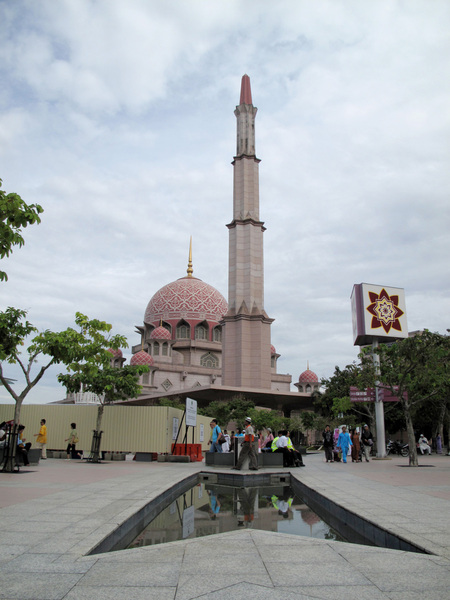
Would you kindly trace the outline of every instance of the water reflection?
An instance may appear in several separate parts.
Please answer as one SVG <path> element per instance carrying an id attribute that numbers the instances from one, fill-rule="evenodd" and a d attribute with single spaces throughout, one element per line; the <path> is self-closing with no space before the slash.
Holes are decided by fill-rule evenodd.
<path id="1" fill-rule="evenodd" d="M 269 531 L 293 534 L 322 539 L 343 540 L 338 534 L 307 506 L 303 499 L 295 495 L 290 486 L 238 487 L 200 483 L 183 494 L 179 498 L 163 511 L 134 539 L 128 548 L 150 545 L 215 534 L 245 528 L 251 528 Z"/>

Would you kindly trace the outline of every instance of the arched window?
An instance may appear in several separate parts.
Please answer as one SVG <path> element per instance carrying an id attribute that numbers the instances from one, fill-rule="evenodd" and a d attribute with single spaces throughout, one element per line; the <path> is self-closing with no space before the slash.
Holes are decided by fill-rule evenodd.
<path id="1" fill-rule="evenodd" d="M 160 348 L 159 349 L 159 344 L 158 342 L 154 342 L 153 347 L 153 354 L 158 357 Z"/>
<path id="2" fill-rule="evenodd" d="M 305 390 L 306 393 L 310 393 L 312 389 L 310 384 L 307 384 Z"/>
<path id="3" fill-rule="evenodd" d="M 222 340 L 222 329 L 220 326 L 216 326 L 213 331 L 213 341 L 217 342 L 221 342 Z"/>
<path id="4" fill-rule="evenodd" d="M 219 361 L 218 357 L 210 352 L 209 352 L 200 357 L 202 358 L 200 360 L 200 365 L 207 368 L 218 368 L 219 366 Z"/>
<path id="5" fill-rule="evenodd" d="M 165 341 L 161 346 L 161 353 L 163 356 L 167 356 L 168 354 L 168 345 Z"/>
<path id="6" fill-rule="evenodd" d="M 189 324 L 184 321 L 180 321 L 176 329 L 176 337 L 179 339 L 190 339 L 190 328 Z"/>
<path id="7" fill-rule="evenodd" d="M 195 328 L 195 339 L 202 340 L 207 340 L 208 338 L 208 327 L 206 322 L 205 322 L 198 324 Z"/>

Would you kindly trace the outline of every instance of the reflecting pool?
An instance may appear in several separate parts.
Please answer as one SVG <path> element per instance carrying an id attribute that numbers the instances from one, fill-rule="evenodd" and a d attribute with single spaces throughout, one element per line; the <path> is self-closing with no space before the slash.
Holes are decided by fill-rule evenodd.
<path id="1" fill-rule="evenodd" d="M 197 484 L 182 494 L 147 525 L 127 547 L 132 548 L 216 534 L 246 528 L 250 528 L 330 540 L 345 541 L 340 535 L 307 506 L 304 500 L 296 494 L 290 485 L 238 487 L 201 482 Z"/>

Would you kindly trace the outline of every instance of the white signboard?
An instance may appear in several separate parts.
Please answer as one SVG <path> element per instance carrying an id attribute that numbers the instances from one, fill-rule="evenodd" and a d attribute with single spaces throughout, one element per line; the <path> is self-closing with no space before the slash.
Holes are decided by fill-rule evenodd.
<path id="1" fill-rule="evenodd" d="M 202 422 L 200 425 L 200 435 L 199 440 L 201 444 L 204 440 L 204 425 Z"/>
<path id="2" fill-rule="evenodd" d="M 375 339 L 386 341 L 408 337 L 404 289 L 363 283 L 354 285 L 351 298 L 352 306 L 353 334 L 355 345 L 363 345 L 370 344 Z"/>
<path id="3" fill-rule="evenodd" d="M 195 517 L 194 519 L 195 511 L 195 506 L 190 506 L 183 511 L 183 516 L 182 523 L 183 521 L 182 535 L 183 539 L 189 537 L 194 531 L 194 527 Z"/>
<path id="4" fill-rule="evenodd" d="M 197 401 L 194 400 L 189 398 L 186 398 L 186 425 L 195 427 L 196 426 L 197 416 Z"/>
<path id="5" fill-rule="evenodd" d="M 178 432 L 179 426 L 179 419 L 174 417 L 173 420 L 173 421 L 172 440 L 176 440 Z"/>

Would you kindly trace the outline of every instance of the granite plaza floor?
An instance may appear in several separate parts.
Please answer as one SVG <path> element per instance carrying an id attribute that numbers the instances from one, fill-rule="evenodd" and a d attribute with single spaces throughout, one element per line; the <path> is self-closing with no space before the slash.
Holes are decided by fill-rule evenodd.
<path id="1" fill-rule="evenodd" d="M 431 600 L 448 598 L 450 585 L 450 456 L 420 457 L 421 468 L 406 468 L 408 459 L 401 458 L 358 464 L 325 464 L 322 453 L 305 456 L 305 469 L 292 469 L 292 475 L 338 504 L 421 547 L 431 554 L 419 554 L 247 529 L 218 535 L 111 553 L 86 556 L 91 548 L 150 500 L 191 473 L 215 470 L 202 464 L 114 462 L 97 465 L 51 458 L 18 474 L 0 473 L 0 599 L 41 600 L 177 600 L 225 598 L 237 600 L 282 598 L 286 600 L 316 599 Z"/>

